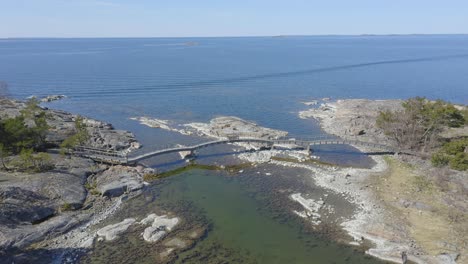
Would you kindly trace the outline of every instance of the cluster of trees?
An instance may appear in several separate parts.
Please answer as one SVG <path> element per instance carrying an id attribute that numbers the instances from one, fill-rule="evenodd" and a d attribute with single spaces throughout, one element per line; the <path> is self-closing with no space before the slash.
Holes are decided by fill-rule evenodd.
<path id="1" fill-rule="evenodd" d="M 376 123 L 378 127 L 382 129 L 387 136 L 392 139 L 399 148 L 425 152 L 435 152 L 444 142 L 441 138 L 440 134 L 444 129 L 452 127 L 460 127 L 465 126 L 468 122 L 468 111 L 457 109 L 454 105 L 441 100 L 433 101 L 428 100 L 422 97 L 416 97 L 406 100 L 402 105 L 404 110 L 398 111 L 384 111 L 380 112 Z M 468 164 L 468 154 L 464 151 L 468 147 L 466 139 L 460 139 L 456 141 L 446 143 L 440 152 L 435 153 L 433 159 L 434 165 L 445 165 L 449 164 L 452 168 L 461 169 Z M 455 144 L 458 148 L 452 148 Z M 456 149 L 455 152 L 450 150 Z"/>
<path id="2" fill-rule="evenodd" d="M 468 137 L 462 139 L 454 140 L 446 143 L 436 152 L 432 156 L 431 160 L 434 165 L 440 167 L 449 165 L 453 169 L 463 171 L 468 170 L 468 153 L 464 152 L 468 149 Z"/>
<path id="3" fill-rule="evenodd" d="M 75 120 L 75 134 L 74 134 L 67 138 L 62 142 L 60 146 L 61 150 L 61 154 L 63 155 L 70 152 L 70 150 L 77 146 L 82 145 L 84 145 L 89 138 L 90 136 L 83 122 L 83 118 L 78 116 Z"/>
<path id="4" fill-rule="evenodd" d="M 17 164 L 20 168 L 25 169 L 43 170 L 47 168 L 50 158 L 46 153 L 35 154 L 36 151 L 42 150 L 45 148 L 47 132 L 49 128 L 46 118 L 46 114 L 38 105 L 38 101 L 35 99 L 31 99 L 26 102 L 26 106 L 17 117 L 2 119 L 0 121 L 0 159 L 4 169 L 8 169 L 4 159 L 8 156 L 20 154 L 20 160 L 24 161 Z"/>
<path id="5" fill-rule="evenodd" d="M 20 111 L 20 115 L 10 118 L 0 119 L 0 162 L 3 169 L 8 170 L 10 165 L 18 169 L 26 171 L 45 171 L 52 168 L 51 158 L 47 153 L 43 152 L 47 146 L 46 138 L 49 128 L 46 113 L 43 109 L 39 107 L 39 103 L 37 99 L 33 98 L 26 102 L 26 107 Z M 60 146 L 62 155 L 67 153 L 76 146 L 80 145 L 84 145 L 89 138 L 88 132 L 83 122 L 83 118 L 79 117 L 75 121 L 75 133 L 63 141 Z M 7 165 L 6 158 L 13 155 L 18 156 L 11 163 Z"/>

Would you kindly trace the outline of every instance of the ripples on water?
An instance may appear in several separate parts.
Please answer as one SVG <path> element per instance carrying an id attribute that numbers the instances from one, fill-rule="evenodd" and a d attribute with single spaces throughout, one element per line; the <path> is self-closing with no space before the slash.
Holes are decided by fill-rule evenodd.
<path id="1" fill-rule="evenodd" d="M 286 130 L 295 135 L 308 135 L 320 133 L 318 127 L 309 121 L 299 120 L 296 112 L 306 108 L 300 101 L 326 97 L 339 98 L 402 98 L 419 95 L 449 100 L 460 103 L 467 103 L 468 93 L 466 86 L 468 82 L 468 36 L 424 36 L 338 37 L 334 36 L 312 37 L 261 38 L 113 39 L 16 39 L 0 41 L 0 81 L 8 84 L 8 91 L 12 96 L 23 98 L 32 95 L 65 94 L 70 98 L 49 105 L 115 123 L 117 127 L 132 130 L 144 139 L 148 134 L 154 138 L 154 130 L 147 130 L 128 118 L 134 116 L 149 116 L 174 120 L 178 123 L 205 121 L 219 115 L 232 115 L 257 122 L 265 126 Z"/>

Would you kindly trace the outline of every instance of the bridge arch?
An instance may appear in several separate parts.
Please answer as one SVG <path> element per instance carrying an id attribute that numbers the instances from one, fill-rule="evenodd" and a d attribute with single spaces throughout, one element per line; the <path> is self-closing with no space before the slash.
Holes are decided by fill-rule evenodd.
<path id="1" fill-rule="evenodd" d="M 331 138 L 309 139 L 286 138 L 274 139 L 256 138 L 228 137 L 230 138 L 211 141 L 191 146 L 187 146 L 168 148 L 149 152 L 135 156 L 129 156 L 121 153 L 89 148 L 79 148 L 76 150 L 76 154 L 104 162 L 124 164 L 135 163 L 148 158 L 166 154 L 188 151 L 193 152 L 200 149 L 215 145 L 237 143 L 257 143 L 266 144 L 269 146 L 290 144 L 291 145 L 296 145 L 305 149 L 310 150 L 312 146 L 323 145 L 356 145 L 368 147 L 375 149 L 383 150 L 390 153 L 401 152 L 395 150 L 393 147 L 386 145 L 352 139 Z M 416 153 L 408 153 L 407 154 L 413 155 Z"/>

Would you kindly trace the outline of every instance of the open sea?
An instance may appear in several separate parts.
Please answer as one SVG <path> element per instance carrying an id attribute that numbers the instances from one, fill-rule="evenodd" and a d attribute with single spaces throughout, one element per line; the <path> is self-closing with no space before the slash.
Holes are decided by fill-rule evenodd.
<path id="1" fill-rule="evenodd" d="M 436 35 L 432 36 L 332 36 L 221 38 L 161 38 L 137 39 L 0 39 L 0 81 L 8 85 L 8 89 L 1 92 L 20 98 L 36 95 L 65 94 L 68 99 L 49 105 L 109 121 L 123 127 L 127 117 L 144 115 L 183 122 L 190 121 L 205 121 L 219 115 L 232 115 L 255 121 L 263 125 L 287 130 L 294 134 L 308 133 L 293 118 L 298 110 L 307 108 L 299 102 L 317 98 L 405 98 L 416 96 L 445 99 L 457 103 L 468 103 L 468 35 Z"/>
<path id="2" fill-rule="evenodd" d="M 205 121 L 217 116 L 230 115 L 253 121 L 263 126 L 284 130 L 295 136 L 313 136 L 323 133 L 315 121 L 299 119 L 297 112 L 308 108 L 302 102 L 328 97 L 332 99 L 351 98 L 385 99 L 421 96 L 464 104 L 468 104 L 468 35 L 416 35 L 412 36 L 326 36 L 210 38 L 72 39 L 0 39 L 0 94 L 21 99 L 34 95 L 43 96 L 55 94 L 66 95 L 66 99 L 43 105 L 80 114 L 112 123 L 117 128 L 132 131 L 147 149 L 161 144 L 190 143 L 201 139 L 143 126 L 129 118 L 145 116 L 168 120 L 176 124 Z M 195 257 L 212 252 L 216 257 L 210 263 L 381 263 L 350 248 L 314 235 L 300 227 L 305 224 L 286 212 L 278 213 L 270 203 L 272 198 L 267 188 L 293 188 L 290 182 L 281 179 L 290 172 L 275 170 L 279 175 L 264 186 L 263 179 L 254 171 L 247 171 L 248 176 L 231 177 L 219 172 L 196 170 L 178 175 L 151 186 L 145 192 L 156 197 L 152 202 L 136 199 L 124 208 L 115 219 L 134 216 L 137 207 L 142 217 L 154 207 L 177 211 L 177 205 L 182 201 L 190 202 L 203 216 L 203 222 L 211 226 L 206 238 L 181 256 L 185 263 L 199 263 Z M 119 263 L 118 252 L 133 252 L 131 243 L 124 238 L 108 246 L 97 246 L 84 262 L 105 263 L 112 255 Z M 341 162 L 368 164 L 366 157 L 341 155 L 337 149 L 322 152 Z M 136 263 L 152 263 L 152 256 L 145 253 L 130 257 Z M 215 255 L 222 248 L 223 257 Z"/>

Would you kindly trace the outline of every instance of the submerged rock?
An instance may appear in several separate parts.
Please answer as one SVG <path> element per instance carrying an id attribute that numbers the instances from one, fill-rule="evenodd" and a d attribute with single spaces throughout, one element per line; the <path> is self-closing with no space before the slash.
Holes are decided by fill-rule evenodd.
<path id="1" fill-rule="evenodd" d="M 130 218 L 126 219 L 121 222 L 111 225 L 109 225 L 105 227 L 98 230 L 97 233 L 98 236 L 103 237 L 108 241 L 111 241 L 117 238 L 121 234 L 127 230 L 132 224 L 136 222 L 137 221 L 133 218 Z"/>
<path id="2" fill-rule="evenodd" d="M 321 223 L 320 217 L 322 216 L 317 212 L 322 208 L 324 204 L 323 200 L 316 201 L 313 199 L 307 199 L 303 197 L 300 193 L 295 193 L 297 194 L 293 194 L 289 197 L 295 201 L 301 204 L 305 210 L 303 211 L 298 211 L 294 210 L 293 212 L 303 218 L 307 218 L 313 223 L 311 224 L 317 225 Z"/>
<path id="3" fill-rule="evenodd" d="M 49 95 L 40 99 L 41 102 L 50 102 L 60 100 L 65 98 L 68 96 L 62 95 Z"/>
<path id="4" fill-rule="evenodd" d="M 167 130 L 172 130 L 169 126 L 169 121 L 155 118 L 147 117 L 133 117 L 129 119 L 132 120 L 139 121 L 140 123 L 149 127 L 155 128 L 159 128 Z"/>
<path id="5" fill-rule="evenodd" d="M 165 215 L 159 216 L 155 214 L 151 214 L 141 221 L 140 220 L 140 224 L 147 224 L 151 223 L 151 226 L 146 228 L 142 234 L 144 240 L 148 242 L 155 242 L 159 240 L 163 237 L 175 227 L 179 222 L 179 218 L 175 217 L 171 218 Z"/>
<path id="6" fill-rule="evenodd" d="M 181 248 L 185 248 L 190 242 L 188 242 L 180 238 L 176 237 L 175 237 L 164 243 L 164 246 L 169 247 Z"/>

